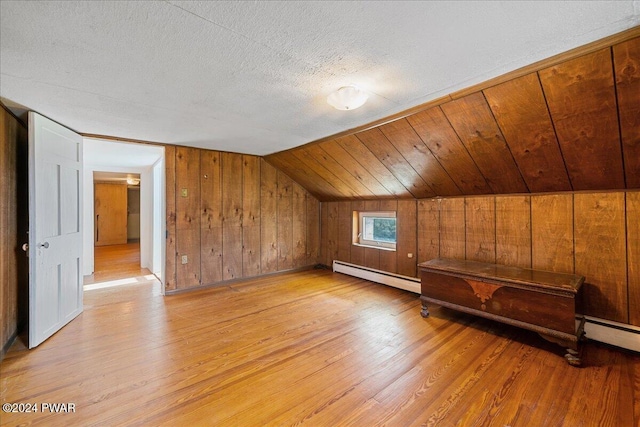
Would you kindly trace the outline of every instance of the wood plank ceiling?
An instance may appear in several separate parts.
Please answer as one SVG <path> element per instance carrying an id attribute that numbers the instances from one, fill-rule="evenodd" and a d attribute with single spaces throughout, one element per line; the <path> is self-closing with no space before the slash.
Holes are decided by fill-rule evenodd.
<path id="1" fill-rule="evenodd" d="M 640 188 L 640 36 L 578 55 L 510 78 L 503 78 L 496 84 L 488 83 L 478 90 L 445 97 L 426 108 L 395 120 L 342 136 L 323 140 L 267 156 L 266 160 L 283 171 L 322 201 L 348 199 L 394 198 L 424 198 L 442 196 L 626 189 Z"/>

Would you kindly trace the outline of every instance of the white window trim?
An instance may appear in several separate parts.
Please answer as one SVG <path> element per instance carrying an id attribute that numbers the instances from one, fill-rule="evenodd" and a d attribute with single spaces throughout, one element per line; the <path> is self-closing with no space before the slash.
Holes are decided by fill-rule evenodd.
<path id="1" fill-rule="evenodd" d="M 353 245 L 390 251 L 396 251 L 397 241 L 397 237 L 395 243 L 388 243 L 369 240 L 364 239 L 362 236 L 363 221 L 365 217 L 388 218 L 397 218 L 396 211 L 353 211 Z"/>

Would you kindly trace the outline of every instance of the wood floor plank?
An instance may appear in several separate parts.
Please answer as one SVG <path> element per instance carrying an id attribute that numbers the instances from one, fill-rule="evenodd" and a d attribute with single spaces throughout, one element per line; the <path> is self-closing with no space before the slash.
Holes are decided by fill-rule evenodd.
<path id="1" fill-rule="evenodd" d="M 205 289 L 162 297 L 158 281 L 85 291 L 85 312 L 36 349 L 28 351 L 19 339 L 0 363 L 1 402 L 72 402 L 77 406 L 75 414 L 27 413 L 2 413 L 0 425 L 226 425 L 249 426 L 292 425 L 512 425 L 588 425 L 593 420 L 604 426 L 633 426 L 639 423 L 640 355 L 591 342 L 585 345 L 582 368 L 569 367 L 558 347 L 529 332 L 433 305 L 430 318 L 422 319 L 418 295 L 321 269 L 242 280 L 224 287 Z"/>

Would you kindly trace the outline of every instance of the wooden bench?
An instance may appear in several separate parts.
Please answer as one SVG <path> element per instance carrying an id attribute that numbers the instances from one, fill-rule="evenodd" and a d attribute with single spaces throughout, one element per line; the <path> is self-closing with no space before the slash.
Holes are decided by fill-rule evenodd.
<path id="1" fill-rule="evenodd" d="M 534 331 L 546 339 L 562 346 L 567 350 L 565 357 L 570 365 L 580 365 L 579 349 L 578 345 L 584 334 L 584 317 L 581 308 L 581 286 L 585 278 L 577 275 L 557 273 L 470 261 L 465 261 L 439 258 L 418 264 L 421 272 L 421 285 L 422 317 L 429 317 L 427 304 L 431 303 Z"/>

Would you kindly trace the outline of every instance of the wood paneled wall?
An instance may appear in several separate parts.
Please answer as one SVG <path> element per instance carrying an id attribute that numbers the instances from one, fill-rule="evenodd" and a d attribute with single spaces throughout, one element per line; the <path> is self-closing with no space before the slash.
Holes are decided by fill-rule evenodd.
<path id="1" fill-rule="evenodd" d="M 257 156 L 173 146 L 166 146 L 167 230 L 166 291 L 172 291 L 217 284 L 232 280 L 314 265 L 318 262 L 319 246 L 320 204 L 315 198 L 291 179 Z"/>
<path id="2" fill-rule="evenodd" d="M 417 204 L 416 200 L 370 200 L 368 201 L 354 201 L 328 202 L 322 203 L 321 214 L 321 246 L 320 262 L 331 267 L 333 259 L 380 270 L 412 277 L 416 277 L 417 242 L 416 238 Z M 390 251 L 364 247 L 352 244 L 353 211 L 397 211 L 397 244 L 396 251 Z"/>
<path id="3" fill-rule="evenodd" d="M 330 266 L 334 259 L 407 276 L 417 276 L 416 264 L 437 257 L 471 260 L 585 275 L 585 314 L 622 323 L 640 326 L 640 191 L 628 190 L 613 192 L 571 192 L 555 194 L 480 196 L 423 199 L 416 201 L 399 200 L 322 202 L 322 263 Z M 360 210 L 392 210 L 397 205 L 398 216 L 398 246 L 396 252 L 377 250 L 352 245 L 352 212 Z M 415 258 L 408 258 L 408 253 L 413 253 Z"/>
<path id="4" fill-rule="evenodd" d="M 585 314 L 605 319 L 640 326 L 640 211 L 640 192 L 628 190 L 616 192 L 572 192 L 556 194 L 482 196 L 418 200 L 418 263 L 438 256 L 503 264 L 536 269 L 585 275 Z"/>
<path id="5" fill-rule="evenodd" d="M 21 244 L 26 241 L 26 219 L 28 218 L 26 193 L 18 193 L 18 187 L 25 188 L 26 172 L 27 136 L 26 128 L 2 106 L 0 106 L 0 344 L 1 348 L 0 358 L 4 355 L 10 343 L 17 334 L 18 330 L 27 319 L 28 266 L 27 259 L 24 253 L 20 248 Z"/>

